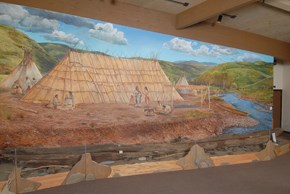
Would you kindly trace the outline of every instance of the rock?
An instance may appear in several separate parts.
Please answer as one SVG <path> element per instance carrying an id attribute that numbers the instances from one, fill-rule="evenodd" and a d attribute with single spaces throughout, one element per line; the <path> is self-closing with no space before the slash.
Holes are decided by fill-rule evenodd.
<path id="1" fill-rule="evenodd" d="M 107 160 L 109 161 L 103 161 L 98 164 L 106 165 L 110 165 L 115 163 L 115 161 L 111 161 Z"/>
<path id="2" fill-rule="evenodd" d="M 209 156 L 205 153 L 203 148 L 196 144 L 190 149 L 190 150 L 188 154 L 184 157 L 178 160 L 176 164 L 180 166 L 185 170 L 191 169 L 204 168 L 214 166 L 213 162 Z"/>
<path id="3" fill-rule="evenodd" d="M 74 173 L 76 174 L 71 174 L 73 175 L 69 176 L 66 182 L 66 184 L 72 184 L 80 182 L 85 180 L 85 174 L 81 173 Z"/>
<path id="4" fill-rule="evenodd" d="M 256 155 L 260 161 L 266 161 L 276 158 L 275 150 L 275 146 L 273 142 L 272 141 L 268 141 L 266 145 L 266 148 L 256 154 Z"/>
<path id="5" fill-rule="evenodd" d="M 83 181 L 84 180 L 93 180 L 97 179 L 106 178 L 111 174 L 111 168 L 108 166 L 100 164 L 92 160 L 90 153 L 85 153 L 87 154 L 83 154 L 81 159 L 71 170 L 68 174 L 63 183 L 64 184 L 70 184 Z"/>
<path id="6" fill-rule="evenodd" d="M 20 193 L 31 192 L 37 190 L 38 186 L 39 188 L 41 184 L 40 183 L 29 180 L 28 180 L 21 178 L 20 173 L 21 175 L 21 169 L 19 168 L 14 168 L 12 172 L 10 174 L 7 181 L 4 186 L 2 192 L 5 193 Z"/>
<path id="7" fill-rule="evenodd" d="M 50 174 L 55 174 L 56 173 L 56 169 L 52 167 L 50 167 L 47 169 L 47 173 Z"/>
<path id="8" fill-rule="evenodd" d="M 146 157 L 139 157 L 138 160 L 141 161 L 146 161 Z"/>

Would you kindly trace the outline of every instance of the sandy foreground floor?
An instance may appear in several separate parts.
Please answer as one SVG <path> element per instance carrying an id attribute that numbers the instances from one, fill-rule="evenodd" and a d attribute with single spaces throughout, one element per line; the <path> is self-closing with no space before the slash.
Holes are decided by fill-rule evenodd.
<path id="1" fill-rule="evenodd" d="M 119 165 L 111 166 L 112 170 L 111 174 L 108 178 L 124 176 L 129 176 L 141 174 L 158 173 L 162 172 L 175 171 L 182 170 L 182 168 L 176 164 L 176 159 L 171 161 L 150 162 L 135 164 Z M 233 164 L 248 163 L 254 161 L 258 159 L 255 153 L 249 153 L 247 154 L 227 156 L 211 157 L 213 161 L 215 166 L 218 166 L 226 164 Z M 44 176 L 27 178 L 31 180 L 42 183 L 38 190 L 54 187 L 61 185 L 69 172 L 60 173 Z M 2 181 L 0 184 L 0 190 L 6 182 Z"/>
<path id="2" fill-rule="evenodd" d="M 0 148 L 23 146 L 34 147 L 54 147 L 69 146 L 89 144 L 105 144 L 109 143 L 118 144 L 136 144 L 145 143 L 168 142 L 181 137 L 194 140 L 212 137 L 221 134 L 223 129 L 235 126 L 245 127 L 257 124 L 257 122 L 249 117 L 231 113 L 220 109 L 217 105 L 228 104 L 219 100 L 212 100 L 211 109 L 206 103 L 201 106 L 199 100 L 191 96 L 184 96 L 185 101 L 174 102 L 175 105 L 186 105 L 182 108 L 174 108 L 173 112 L 169 115 L 164 115 L 156 114 L 153 116 L 145 116 L 144 110 L 144 106 L 138 108 L 124 104 L 83 104 L 79 105 L 73 110 L 63 110 L 47 108 L 42 104 L 32 104 L 21 102 L 20 100 L 22 96 L 13 95 L 8 91 L 0 91 Z M 151 102 L 148 108 L 155 108 L 156 102 Z"/>
<path id="3" fill-rule="evenodd" d="M 142 174 L 156 173 L 182 170 L 182 168 L 176 164 L 176 160 L 169 161 L 149 162 L 144 163 L 132 164 L 119 165 L 111 166 L 112 172 L 109 178 L 113 177 L 128 176 Z M 255 151 L 254 153 L 250 153 L 233 155 L 215 156 L 211 158 L 215 166 L 228 165 L 247 163 L 259 161 Z M 58 186 L 62 184 L 68 173 L 69 172 L 65 172 L 38 177 L 32 177 L 27 179 L 41 183 L 39 190 L 42 189 Z M 276 146 L 275 152 L 278 157 L 290 151 L 290 144 L 289 143 L 280 146 Z M 0 184 L 0 191 L 5 183 L 5 181 L 2 181 Z"/>

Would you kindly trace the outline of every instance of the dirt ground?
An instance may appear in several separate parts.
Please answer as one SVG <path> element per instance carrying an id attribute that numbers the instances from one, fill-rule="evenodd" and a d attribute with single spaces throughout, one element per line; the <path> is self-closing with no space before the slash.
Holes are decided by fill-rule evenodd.
<path id="1" fill-rule="evenodd" d="M 206 103 L 201 106 L 199 100 L 192 96 L 184 96 L 185 101 L 174 102 L 175 106 L 184 107 L 182 108 L 174 108 L 173 112 L 169 115 L 163 115 L 145 116 L 144 110 L 144 106 L 138 108 L 124 104 L 78 104 L 74 110 L 63 110 L 47 108 L 42 104 L 32 104 L 21 102 L 21 95 L 13 95 L 8 91 L 0 91 L 0 148 L 24 146 L 39 147 L 52 147 L 71 146 L 89 144 L 133 144 L 169 142 L 181 137 L 193 140 L 207 138 L 222 134 L 223 129 L 236 126 L 243 127 L 255 126 L 258 122 L 248 117 L 235 114 L 222 110 L 215 105 L 220 104 L 227 104 L 223 101 L 219 100 L 212 100 L 210 106 Z M 153 109 L 156 105 L 156 102 L 151 102 L 149 106 Z"/>

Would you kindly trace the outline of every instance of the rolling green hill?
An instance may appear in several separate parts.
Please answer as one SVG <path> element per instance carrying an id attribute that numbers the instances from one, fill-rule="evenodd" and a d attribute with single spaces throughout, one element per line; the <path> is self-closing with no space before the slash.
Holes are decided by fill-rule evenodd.
<path id="1" fill-rule="evenodd" d="M 180 77 L 180 76 L 184 74 L 189 82 L 191 82 L 203 72 L 209 69 L 212 66 L 206 65 L 208 64 L 192 63 L 176 63 L 165 61 L 159 61 L 160 64 L 165 73 L 171 81 L 177 82 L 177 81 Z"/>
<path id="2" fill-rule="evenodd" d="M 108 55 L 104 53 L 96 51 L 90 51 L 78 49 L 72 48 L 68 46 L 63 44 L 53 43 L 39 43 L 40 46 L 53 58 L 58 62 L 67 54 L 69 50 L 75 51 L 77 52 L 90 53 L 104 55 Z"/>
<path id="3" fill-rule="evenodd" d="M 71 48 L 69 46 L 61 44 L 49 43 L 39 43 L 39 44 L 49 55 L 55 59 L 55 60 L 60 61 Z"/>
<path id="4" fill-rule="evenodd" d="M 0 25 L 0 40 L 1 44 L 0 49 L 0 74 L 5 75 L 9 74 L 21 61 L 23 58 L 24 51 L 23 50 L 24 48 L 28 49 L 32 51 L 33 59 L 41 72 L 44 73 L 48 72 L 56 63 L 56 60 L 47 53 L 39 44 L 32 40 L 26 35 L 21 32 L 16 30 L 13 28 L 4 25 Z"/>
<path id="5" fill-rule="evenodd" d="M 232 90 L 237 91 L 240 95 L 253 100 L 264 103 L 270 103 L 272 100 L 273 91 L 272 93 L 273 83 L 273 64 L 270 63 L 260 62 L 253 63 L 243 62 L 231 63 L 225 63 L 212 68 L 204 72 L 198 77 L 194 81 L 195 84 L 209 84 L 213 86 L 219 87 L 226 90 Z"/>

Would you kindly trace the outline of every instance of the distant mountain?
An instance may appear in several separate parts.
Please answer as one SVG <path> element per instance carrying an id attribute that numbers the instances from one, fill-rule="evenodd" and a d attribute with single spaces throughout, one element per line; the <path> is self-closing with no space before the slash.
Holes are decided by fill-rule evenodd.
<path id="1" fill-rule="evenodd" d="M 207 70 L 213 66 L 211 66 L 206 64 L 198 63 L 200 62 L 195 63 L 191 61 L 181 62 L 178 63 L 174 62 L 163 61 L 159 61 L 160 64 L 165 73 L 169 78 L 172 81 L 177 82 L 181 75 L 185 75 L 189 83 L 190 83 L 203 72 Z"/>
<path id="2" fill-rule="evenodd" d="M 245 62 L 234 62 L 230 63 L 224 63 L 207 70 L 194 80 L 194 84 L 208 84 L 228 90 L 232 90 L 236 91 L 241 95 L 246 97 L 260 102 L 267 103 L 271 102 L 273 93 L 272 91 L 273 85 L 273 64 L 264 62 L 257 62 L 253 63 Z"/>
<path id="3" fill-rule="evenodd" d="M 217 66 L 218 64 L 219 63 L 207 62 L 201 62 L 193 60 L 189 60 L 191 61 L 176 61 L 173 63 L 180 64 L 202 64 L 212 66 Z"/>
<path id="4" fill-rule="evenodd" d="M 21 61 L 24 55 L 24 48 L 28 49 L 32 51 L 33 59 L 41 72 L 44 73 L 48 71 L 56 64 L 56 60 L 47 53 L 40 45 L 23 33 L 13 28 L 4 25 L 0 25 L 0 40 L 1 44 L 0 49 L 0 74 L 5 75 L 9 74 Z"/>
<path id="5" fill-rule="evenodd" d="M 78 49 L 74 49 L 66 45 L 57 43 L 39 43 L 40 46 L 52 57 L 58 62 L 59 61 L 69 52 L 69 50 L 80 52 L 91 53 L 104 55 L 108 56 L 110 56 L 106 54 L 101 52 L 95 51 L 89 51 Z"/>

